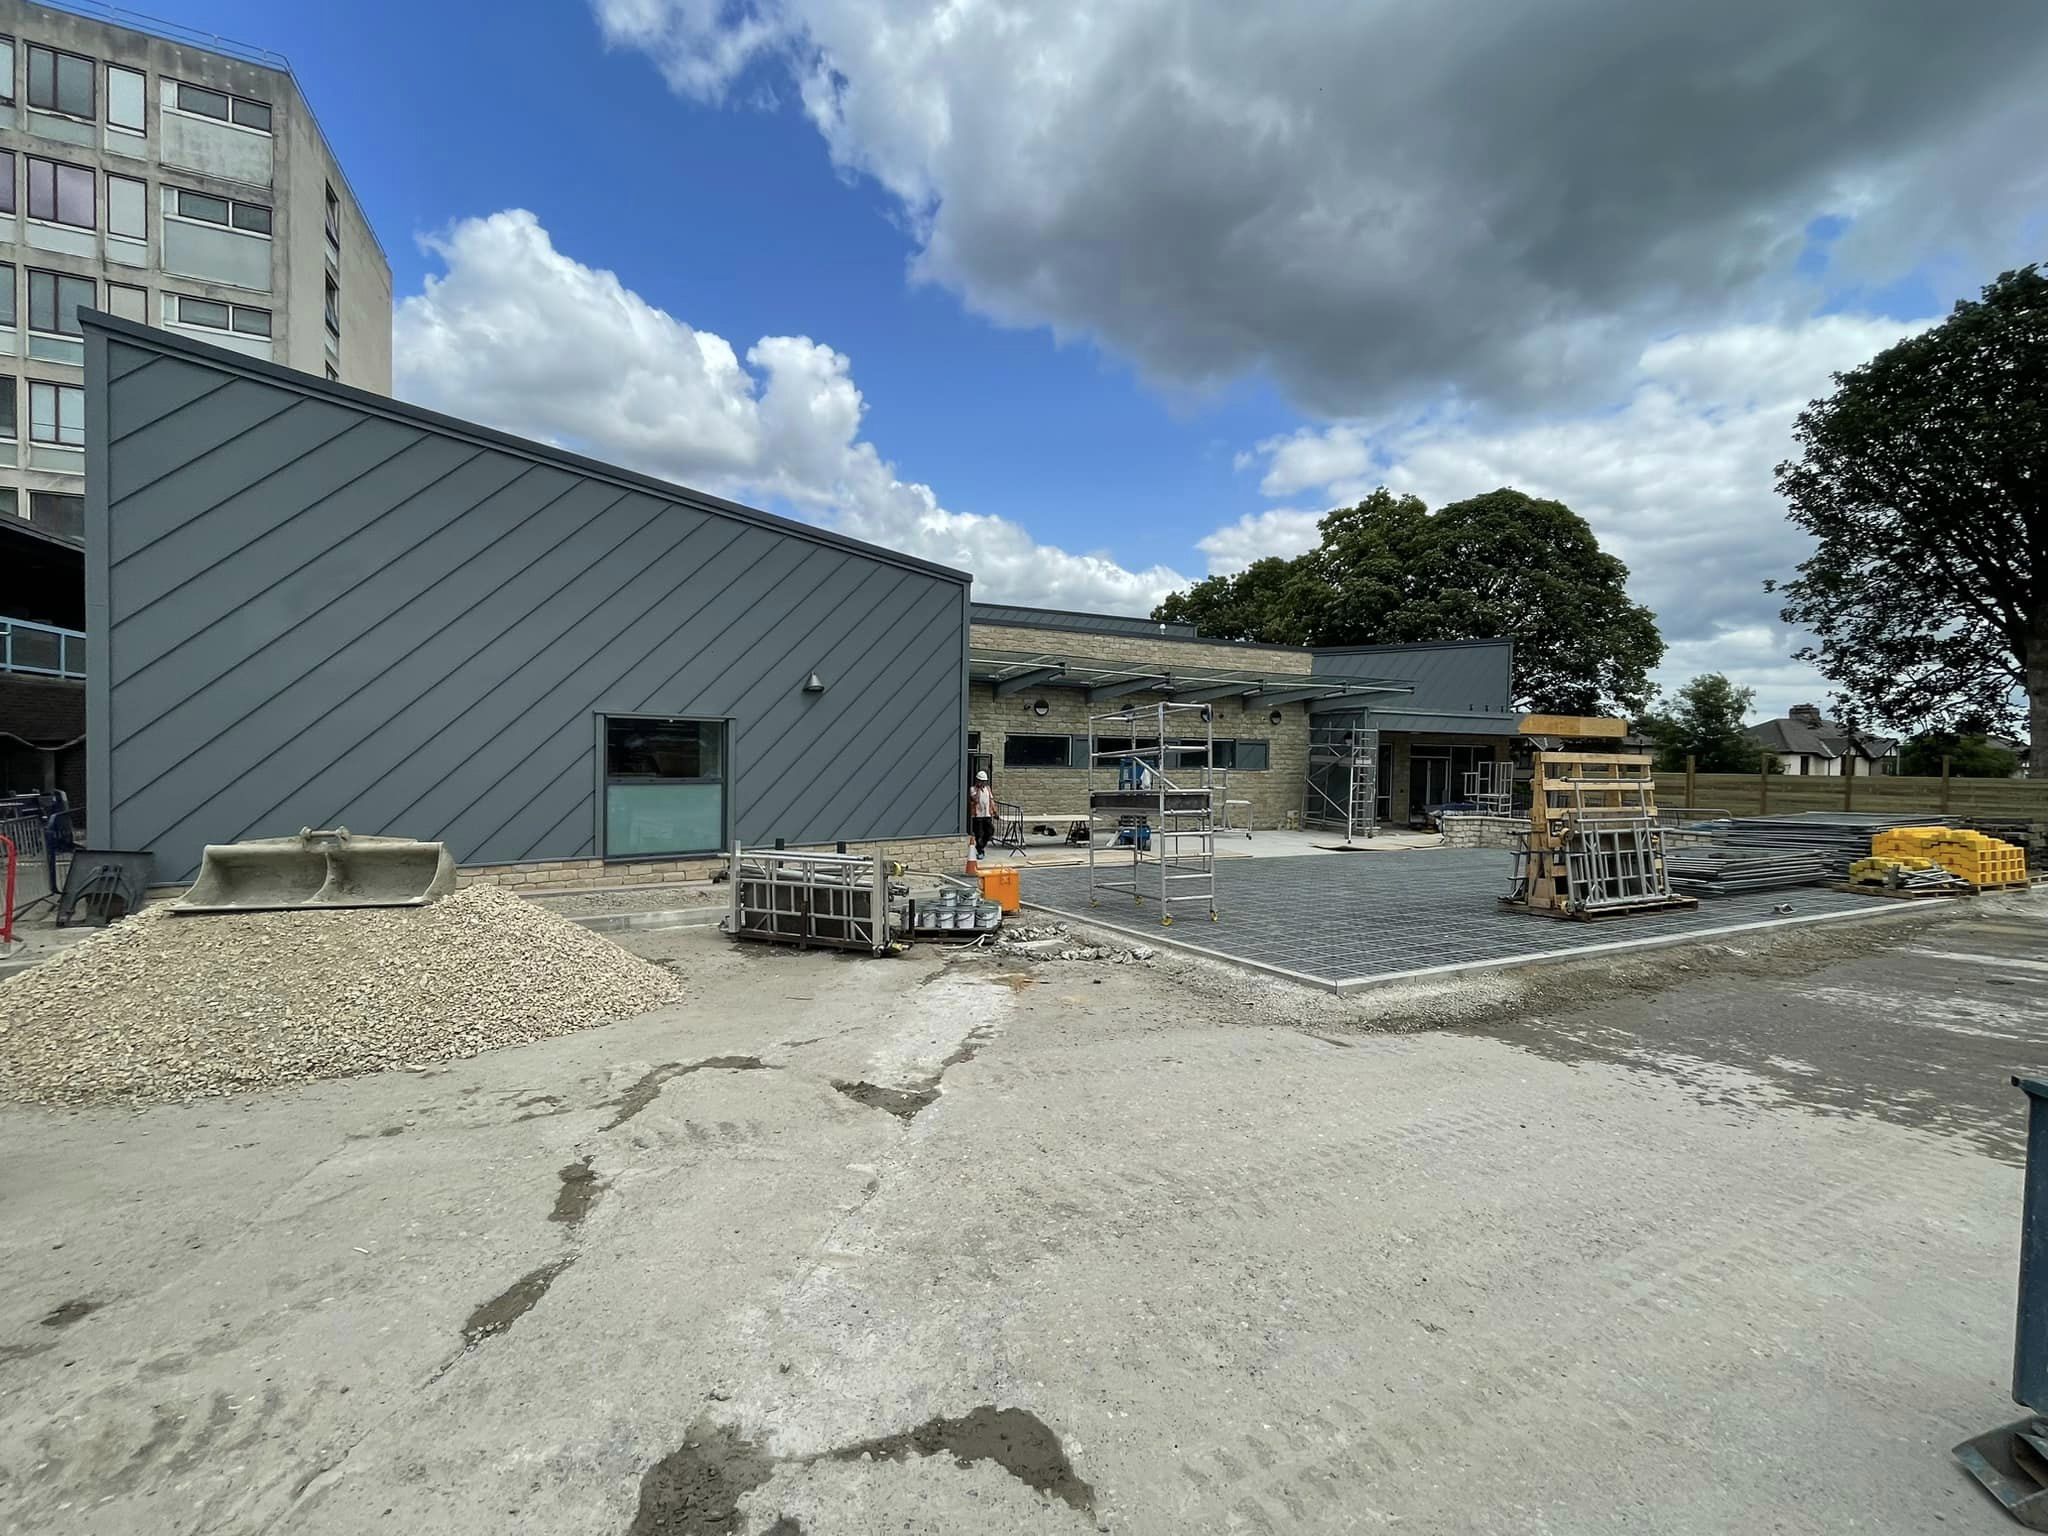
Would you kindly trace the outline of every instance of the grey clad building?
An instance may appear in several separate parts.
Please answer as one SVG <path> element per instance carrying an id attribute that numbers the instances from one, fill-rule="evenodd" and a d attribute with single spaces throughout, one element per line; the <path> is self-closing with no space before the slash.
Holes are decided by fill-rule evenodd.
<path id="1" fill-rule="evenodd" d="M 459 862 L 551 884 L 747 844 L 863 842 L 921 862 L 958 861 L 963 823 L 970 578 L 960 573 L 168 332 L 92 313 L 86 317 L 88 776 L 95 845 L 153 851 L 160 880 L 189 878 L 205 844 L 333 826 L 446 841 Z"/>
<path id="2" fill-rule="evenodd" d="M 82 519 L 88 435 L 80 310 L 100 310 L 381 394 L 391 387 L 391 278 L 387 259 L 284 58 L 100 4 L 69 8 L 0 0 L 0 789 L 63 789 L 81 799 L 83 707 Z"/>

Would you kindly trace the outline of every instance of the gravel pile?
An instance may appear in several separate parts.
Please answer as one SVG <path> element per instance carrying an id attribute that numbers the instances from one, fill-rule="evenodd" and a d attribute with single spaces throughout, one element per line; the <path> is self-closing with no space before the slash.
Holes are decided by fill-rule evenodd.
<path id="1" fill-rule="evenodd" d="M 0 984 L 0 1098 L 48 1104 L 171 1101 L 466 1057 L 639 1014 L 676 996 L 677 979 L 607 940 L 497 888 L 477 885 L 424 908 L 179 917 L 152 907 Z"/>

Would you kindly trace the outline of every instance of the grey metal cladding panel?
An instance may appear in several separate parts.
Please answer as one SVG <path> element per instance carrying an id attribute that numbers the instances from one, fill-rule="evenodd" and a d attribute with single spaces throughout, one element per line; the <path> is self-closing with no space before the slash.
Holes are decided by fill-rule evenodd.
<path id="1" fill-rule="evenodd" d="M 342 811 L 370 788 L 402 806 L 461 761 L 430 749 L 437 738 L 458 740 L 479 707 L 522 669 L 546 665 L 546 650 L 589 605 L 594 592 L 617 587 L 661 549 L 704 520 L 674 519 L 663 529 L 665 508 L 651 499 L 596 485 L 593 493 L 618 504 L 584 523 L 582 568 L 570 573 L 546 563 L 472 601 L 448 635 L 426 645 L 437 620 L 434 605 L 419 606 L 385 645 L 366 655 L 350 643 L 249 722 L 269 736 L 275 716 L 290 716 L 298 730 L 263 753 L 267 771 L 238 798 L 201 804 L 160 832 L 170 843 L 204 841 L 200 829 L 227 826 L 232 837 L 250 836 L 302 825 L 346 824 L 366 834 L 393 830 L 434 838 L 439 830 L 396 825 L 372 813 L 349 821 Z M 490 548 L 493 519 L 463 516 L 446 533 L 481 525 L 472 559 Z M 359 632 L 357 624 L 341 620 L 321 630 L 333 644 Z M 496 707 L 520 708 L 520 689 Z"/>
<path id="2" fill-rule="evenodd" d="M 806 840 L 860 835 L 842 825 L 857 804 L 884 788 L 894 750 L 889 743 L 936 711 L 951 721 L 957 714 L 958 672 L 958 605 L 934 586 L 926 586 L 905 609 L 897 610 L 879 641 L 854 648 L 844 660 L 835 660 L 840 675 L 790 725 L 772 731 L 767 719 L 743 729 L 736 745 L 742 834 L 749 839 L 777 836 Z M 948 752 L 942 771 L 957 773 L 960 766 Z"/>
<path id="3" fill-rule="evenodd" d="M 591 748 L 593 710 L 620 712 L 621 680 L 638 672 L 647 677 L 709 671 L 728 663 L 747 637 L 732 628 L 761 620 L 760 582 L 782 579 L 830 553 L 763 530 L 745 530 L 720 551 L 716 563 L 694 570 L 673 567 L 662 582 L 623 592 L 596 634 L 605 643 L 573 669 L 530 679 L 545 687 L 510 719 L 488 722 L 489 737 L 477 742 L 476 769 L 437 782 L 424 800 L 405 811 L 449 828 L 450 841 L 485 862 L 522 855 L 502 829 L 530 806 L 533 776 L 554 773 Z M 663 713 L 698 713 L 687 684 Z M 547 850 L 534 857 L 562 856 Z"/>
<path id="4" fill-rule="evenodd" d="M 965 765 L 950 744 L 955 736 L 950 695 L 957 687 L 956 669 L 935 673 L 925 671 L 906 678 L 902 694 L 842 748 L 860 767 L 860 772 L 813 780 L 791 808 L 787 820 L 805 840 L 940 835 L 958 829 L 947 815 L 920 822 L 913 819 L 916 809 L 938 798 Z"/>
<path id="5" fill-rule="evenodd" d="M 161 536 L 121 557 L 116 576 L 116 601 L 129 622 L 152 603 L 202 573 L 230 560 L 241 589 L 233 593 L 209 582 L 208 605 L 219 608 L 256 594 L 326 547 L 338 542 L 368 515 L 366 508 L 355 523 L 330 516 L 328 504 L 383 462 L 425 442 L 418 433 L 363 418 L 355 427 L 328 437 L 270 475 L 251 480 L 229 496 L 184 519 Z M 152 506 L 157 500 L 147 491 L 114 510 L 118 522 L 124 510 Z M 251 556 L 266 538 L 278 557 L 269 565 Z"/>
<path id="6" fill-rule="evenodd" d="M 518 753 L 502 752 L 504 767 L 491 776 L 465 775 L 471 799 L 449 823 L 451 838 L 487 862 L 566 856 L 554 841 L 538 837 L 562 818 L 534 805 L 530 777 L 582 760 L 588 789 L 594 713 L 648 713 L 721 717 L 734 711 L 721 694 L 773 647 L 777 632 L 807 595 L 819 593 L 828 575 L 855 565 L 886 572 L 888 567 L 786 539 L 761 554 L 750 541 L 734 552 L 752 561 L 728 580 L 720 571 L 669 594 L 630 622 L 597 666 L 581 669 L 535 703 L 501 741 L 517 739 Z M 543 739 L 534 734 L 558 721 Z"/>
<path id="7" fill-rule="evenodd" d="M 450 522 L 437 515 L 443 508 L 480 506 L 527 478 L 519 465 L 436 439 L 375 470 L 329 502 L 311 525 L 289 519 L 277 534 L 241 547 L 193 583 L 122 619 L 122 639 L 143 664 L 128 677 L 153 689 L 162 702 L 144 718 L 153 718 L 184 693 L 177 679 L 226 675 L 232 669 L 260 679 L 291 665 L 291 656 L 273 653 L 273 646 L 307 647 L 315 643 L 298 631 L 332 622 L 338 604 L 346 618 L 400 605 L 490 541 L 496 530 L 489 521 Z"/>
<path id="8" fill-rule="evenodd" d="M 216 392 L 231 382 L 231 376 L 207 367 L 147 353 L 116 341 L 111 344 L 115 352 L 138 360 L 134 366 L 111 381 L 111 400 L 118 409 L 123 435 L 127 437 L 208 394 Z M 146 379 L 133 377 L 146 369 L 150 376 Z"/>
<path id="9" fill-rule="evenodd" d="M 1511 696 L 1511 643 L 1504 640 L 1496 643 L 1358 649 L 1316 655 L 1311 672 L 1377 676 L 1411 681 L 1416 689 L 1399 706 L 1414 710 L 1506 708 Z"/>
<path id="10" fill-rule="evenodd" d="M 595 748 L 594 719 L 586 713 L 580 722 L 583 745 L 581 752 L 568 755 L 566 767 L 544 782 L 538 772 L 521 773 L 521 784 L 528 792 L 527 802 L 480 840 L 468 839 L 459 829 L 451 828 L 442 835 L 452 844 L 477 848 L 468 861 L 476 863 L 518 862 L 530 858 L 573 858 L 591 844 L 595 821 L 593 756 Z M 528 852 L 546 845 L 551 851 L 544 853 Z"/>
<path id="11" fill-rule="evenodd" d="M 387 711 L 433 681 L 412 666 L 451 626 L 490 601 L 521 614 L 551 591 L 564 568 L 546 559 L 614 498 L 609 489 L 555 474 L 522 473 L 481 501 L 466 494 L 453 504 L 476 503 L 472 512 L 398 550 L 391 569 L 345 585 L 317 571 L 302 595 L 297 576 L 244 605 L 167 662 L 176 670 L 121 686 L 137 695 L 122 711 L 134 723 L 124 736 L 155 780 L 204 747 L 264 759 L 288 747 L 307 751 L 320 730 L 346 746 L 350 724 L 340 713 L 361 691 L 382 680 L 387 687 L 371 707 Z M 586 506 L 559 489 L 566 484 L 590 495 Z M 177 690 L 209 676 L 212 680 L 181 697 Z M 415 530 L 400 524 L 389 531 L 410 539 Z"/>
<path id="12" fill-rule="evenodd" d="M 111 445 L 108 493 L 117 537 L 113 552 L 117 559 L 167 530 L 178 514 L 191 515 L 211 504 L 203 494 L 209 489 L 231 481 L 242 471 L 232 447 L 249 431 L 286 412 L 302 412 L 318 423 L 349 424 L 355 414 L 324 402 L 304 401 L 290 393 L 245 380 L 234 380 L 136 431 L 126 432 Z M 133 511 L 125 514 L 120 504 L 145 487 L 153 487 L 172 476 L 190 476 L 200 494 L 164 504 L 164 510 L 137 524 Z M 139 382 L 151 378 L 154 370 L 135 375 Z M 119 399 L 115 399 L 114 420 L 121 421 Z"/>

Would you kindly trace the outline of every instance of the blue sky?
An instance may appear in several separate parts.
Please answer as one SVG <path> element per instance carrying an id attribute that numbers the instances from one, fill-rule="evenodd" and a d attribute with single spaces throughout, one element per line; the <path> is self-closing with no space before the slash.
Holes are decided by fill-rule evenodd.
<path id="1" fill-rule="evenodd" d="M 1269 9 L 1216 0 L 1084 0 L 1022 9 L 969 0 L 568 0 L 539 4 L 183 0 L 175 19 L 288 54 L 392 257 L 402 394 L 972 568 L 984 596 L 1139 611 L 1176 582 L 1312 543 L 1316 516 L 1385 482 L 1437 504 L 1507 484 L 1569 501 L 1626 561 L 1671 644 L 1664 682 L 1718 669 L 1757 689 L 1760 714 L 1824 694 L 1760 586 L 1801 557 L 1770 486 L 1796 408 L 1848 368 L 2040 248 L 2048 231 L 2048 170 L 2010 146 L 2048 141 L 2048 6 L 1988 0 L 1948 23 L 1914 0 L 1813 0 L 1794 27 L 1773 0 L 1729 0 L 1709 14 L 1608 0 L 1560 0 L 1504 15 L 1485 0 L 1299 0 Z"/>

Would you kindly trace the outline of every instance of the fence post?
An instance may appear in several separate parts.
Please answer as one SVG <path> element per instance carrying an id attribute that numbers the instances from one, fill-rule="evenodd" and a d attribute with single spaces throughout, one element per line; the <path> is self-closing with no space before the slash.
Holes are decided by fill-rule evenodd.
<path id="1" fill-rule="evenodd" d="M 1844 790 L 1843 801 L 1845 813 L 1853 810 L 1854 754 L 1843 757 L 1843 774 Z"/>
<path id="2" fill-rule="evenodd" d="M 1760 804 L 1759 815 L 1769 815 L 1769 758 L 1767 754 L 1761 764 L 1759 774 L 1759 798 Z"/>
<path id="3" fill-rule="evenodd" d="M 1686 806 L 1690 809 L 1696 809 L 1699 803 L 1696 794 L 1696 754 L 1688 753 L 1685 760 L 1685 796 Z"/>
<path id="4" fill-rule="evenodd" d="M 1940 810 L 1945 818 L 1950 812 L 1950 785 L 1951 759 L 1949 754 L 1942 754 L 1941 765 Z"/>

